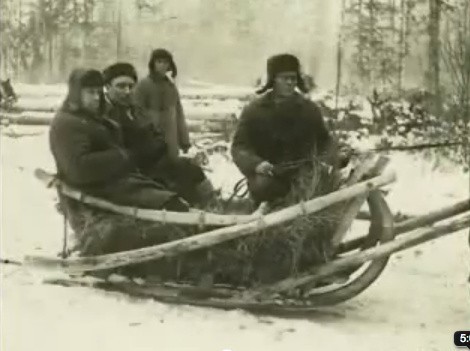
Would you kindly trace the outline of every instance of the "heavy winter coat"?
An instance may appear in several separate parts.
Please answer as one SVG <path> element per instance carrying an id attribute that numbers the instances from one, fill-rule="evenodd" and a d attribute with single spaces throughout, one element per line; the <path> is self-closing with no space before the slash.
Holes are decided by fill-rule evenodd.
<path id="1" fill-rule="evenodd" d="M 235 163 L 244 175 L 248 177 L 254 175 L 256 166 L 263 161 L 268 161 L 276 166 L 311 159 L 313 155 L 322 158 L 325 162 L 333 144 L 331 136 L 326 128 L 319 108 L 311 101 L 298 94 L 283 102 L 277 104 L 271 91 L 247 105 L 242 112 L 237 129 L 234 136 L 232 147 L 232 155 Z"/>
<path id="2" fill-rule="evenodd" d="M 124 205 L 156 209 L 161 208 L 169 201 L 175 197 L 175 193 L 167 191 L 159 184 L 139 174 L 134 155 L 125 148 L 121 131 L 118 125 L 113 121 L 103 116 L 94 116 L 89 114 L 81 109 L 79 100 L 81 87 L 78 73 L 69 86 L 69 95 L 64 104 L 53 119 L 50 130 L 50 146 L 56 165 L 59 177 L 68 184 L 90 194 L 101 197 L 115 203 Z"/>
<path id="3" fill-rule="evenodd" d="M 163 132 L 168 148 L 168 152 L 171 158 L 176 158 L 179 154 L 179 149 L 186 149 L 190 146 L 189 134 L 181 102 L 178 90 L 173 82 L 167 77 L 154 73 L 150 73 L 147 77 L 141 80 L 136 87 L 134 96 L 136 105 L 143 110 L 155 127 Z"/>
<path id="4" fill-rule="evenodd" d="M 140 109 L 134 106 L 126 106 L 114 103 L 110 100 L 106 98 L 106 105 L 105 116 L 111 120 L 115 121 L 120 130 L 124 147 L 133 154 L 140 170 L 152 167 L 166 154 L 167 147 L 163 135 L 158 131 L 154 127 L 148 120 Z"/>
<path id="5" fill-rule="evenodd" d="M 187 158 L 179 157 L 172 159 L 166 154 L 167 147 L 162 135 L 154 127 L 148 120 L 140 109 L 135 107 L 127 107 L 118 104 L 114 104 L 108 100 L 107 103 L 107 114 L 109 118 L 117 122 L 120 127 L 125 147 L 134 154 L 138 164 L 139 170 L 146 176 L 163 185 L 168 189 L 175 192 L 184 199 L 192 204 L 195 202 L 195 192 L 198 185 L 206 179 L 205 175 L 201 168 L 193 163 Z"/>

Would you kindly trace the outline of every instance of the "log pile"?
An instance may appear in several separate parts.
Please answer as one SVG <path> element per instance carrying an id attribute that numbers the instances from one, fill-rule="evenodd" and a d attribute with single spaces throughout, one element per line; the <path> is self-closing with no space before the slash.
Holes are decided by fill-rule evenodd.
<path id="1" fill-rule="evenodd" d="M 220 132 L 229 135 L 243 106 L 252 96 L 252 88 L 222 87 L 206 84 L 202 87 L 187 87 L 181 89 L 182 101 L 190 131 L 196 133 Z M 18 101 L 8 110 L 0 109 L 0 120 L 2 125 L 16 124 L 21 125 L 49 125 L 56 111 L 59 107 L 65 95 L 65 86 L 25 86 L 19 85 L 18 94 Z"/>

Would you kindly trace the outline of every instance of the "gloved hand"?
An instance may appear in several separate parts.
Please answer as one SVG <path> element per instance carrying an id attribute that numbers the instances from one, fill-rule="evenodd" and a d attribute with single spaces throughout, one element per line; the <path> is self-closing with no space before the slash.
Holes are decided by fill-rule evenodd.
<path id="1" fill-rule="evenodd" d="M 261 161 L 263 162 L 259 163 L 255 169 L 255 172 L 258 174 L 268 176 L 273 176 L 274 174 L 274 167 L 270 162 L 266 161 Z"/>

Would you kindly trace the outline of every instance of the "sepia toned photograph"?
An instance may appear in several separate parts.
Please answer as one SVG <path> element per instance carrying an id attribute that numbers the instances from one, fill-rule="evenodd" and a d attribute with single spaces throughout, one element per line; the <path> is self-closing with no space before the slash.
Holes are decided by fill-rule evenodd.
<path id="1" fill-rule="evenodd" d="M 0 303 L 0 349 L 7 351 L 259 351 L 264 350 L 441 351 L 470 349 L 470 0 L 0 0 L 0 152 L 1 156 Z"/>

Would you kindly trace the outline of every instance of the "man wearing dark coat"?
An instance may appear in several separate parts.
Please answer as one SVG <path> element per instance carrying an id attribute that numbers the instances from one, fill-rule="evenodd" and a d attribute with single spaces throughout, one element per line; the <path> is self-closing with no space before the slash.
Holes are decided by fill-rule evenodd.
<path id="1" fill-rule="evenodd" d="M 295 56 L 288 54 L 280 54 L 270 58 L 267 63 L 267 84 L 256 92 L 262 95 L 247 105 L 242 111 L 232 145 L 232 156 L 235 163 L 242 173 L 246 176 L 250 193 L 255 202 L 272 201 L 287 195 L 302 165 L 308 164 L 314 159 L 319 160 L 314 164 L 328 167 L 333 165 L 331 159 L 333 147 L 332 137 L 326 127 L 319 108 L 312 102 L 296 91 L 296 86 L 302 92 L 306 92 L 301 75 L 299 61 Z"/>
<path id="2" fill-rule="evenodd" d="M 57 113 L 52 122 L 50 130 L 50 145 L 60 179 L 86 193 L 97 196 L 117 204 L 152 209 L 165 209 L 177 211 L 187 211 L 189 205 L 174 192 L 169 191 L 164 187 L 151 179 L 142 175 L 139 171 L 138 165 L 142 158 L 141 150 L 134 150 L 126 148 L 120 127 L 116 122 L 106 117 L 104 112 L 105 104 L 103 89 L 103 78 L 99 71 L 88 69 L 76 69 L 70 75 L 68 87 L 68 94 L 62 106 Z"/>
<path id="3" fill-rule="evenodd" d="M 124 141 L 128 148 L 140 150 L 143 156 L 139 165 L 141 172 L 177 193 L 192 205 L 198 205 L 203 206 L 211 197 L 213 193 L 213 187 L 200 167 L 192 163 L 189 159 L 172 155 L 171 149 L 178 143 L 176 135 L 172 138 L 170 132 L 161 129 L 165 123 L 155 123 L 152 109 L 144 105 L 135 103 L 134 95 L 138 78 L 135 69 L 130 63 L 118 62 L 106 68 L 103 73 L 106 90 L 107 109 L 106 114 L 121 126 Z M 149 99 L 151 104 L 157 104 L 163 98 L 157 94 Z M 170 118 L 170 120 L 176 116 L 159 117 L 164 118 Z M 189 144 L 189 139 L 185 139 L 185 143 Z M 153 157 L 145 157 L 145 155 L 153 155 Z M 162 94 L 165 99 L 168 94 Z M 146 86 L 147 83 L 138 83 Z"/>
<path id="4" fill-rule="evenodd" d="M 105 116 L 116 123 L 120 129 L 123 141 L 126 148 L 135 152 L 137 159 L 139 168 L 145 175 L 145 169 L 159 161 L 167 151 L 167 146 L 162 135 L 144 115 L 143 111 L 133 104 L 132 97 L 132 93 L 138 78 L 135 68 L 131 64 L 123 62 L 119 62 L 107 67 L 103 72 L 103 76 L 105 88 Z"/>

